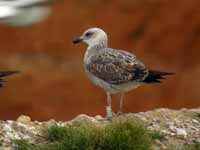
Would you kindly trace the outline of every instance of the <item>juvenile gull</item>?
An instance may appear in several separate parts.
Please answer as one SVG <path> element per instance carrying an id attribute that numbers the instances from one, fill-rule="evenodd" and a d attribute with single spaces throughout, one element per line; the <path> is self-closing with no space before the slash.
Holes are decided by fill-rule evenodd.
<path id="1" fill-rule="evenodd" d="M 8 25 L 19 26 L 32 25 L 30 24 L 36 23 L 44 19 L 48 16 L 50 12 L 50 7 L 49 9 L 48 4 L 52 1 L 56 1 L 54 0 L 0 0 L 0 22 Z"/>
<path id="2" fill-rule="evenodd" d="M 106 91 L 107 97 L 107 104 L 106 109 L 107 117 L 110 118 L 112 117 L 111 100 L 111 94 L 120 93 L 119 104 L 118 114 L 122 114 L 122 109 L 123 97 L 124 93 L 136 88 L 146 83 L 161 83 L 160 79 L 164 79 L 164 75 L 171 75 L 174 73 L 170 73 L 150 70 L 146 68 L 142 62 L 136 58 L 134 54 L 121 50 L 119 50 L 108 48 L 108 40 L 107 35 L 102 29 L 96 28 L 92 28 L 85 31 L 80 37 L 73 40 L 73 43 L 76 44 L 83 42 L 89 45 L 85 53 L 84 60 L 84 69 L 90 80 L 92 80 L 94 84 L 102 88 Z"/>
<path id="3" fill-rule="evenodd" d="M 20 71 L 0 71 L 0 87 L 2 87 L 4 83 L 5 82 L 4 77 L 12 75 L 17 73 Z"/>

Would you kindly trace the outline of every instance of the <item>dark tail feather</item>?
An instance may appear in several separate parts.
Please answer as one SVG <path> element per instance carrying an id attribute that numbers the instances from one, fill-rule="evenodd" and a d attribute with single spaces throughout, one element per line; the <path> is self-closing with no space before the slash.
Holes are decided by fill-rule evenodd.
<path id="1" fill-rule="evenodd" d="M 148 83 L 161 83 L 161 81 L 159 80 L 165 79 L 165 76 L 172 75 L 174 75 L 174 73 L 163 72 L 157 71 L 149 70 L 149 74 L 145 79 L 143 82 Z"/>
<path id="2" fill-rule="evenodd" d="M 0 71 L 0 87 L 2 87 L 4 82 L 6 82 L 3 78 L 7 76 L 9 76 L 20 72 L 18 71 Z"/>

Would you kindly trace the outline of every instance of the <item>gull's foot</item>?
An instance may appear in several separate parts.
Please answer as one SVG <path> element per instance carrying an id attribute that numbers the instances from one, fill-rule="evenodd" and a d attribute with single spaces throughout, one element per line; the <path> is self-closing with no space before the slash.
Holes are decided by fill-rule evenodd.
<path id="1" fill-rule="evenodd" d="M 107 113 L 106 119 L 110 121 L 111 121 L 116 117 L 118 116 L 116 113 L 112 112 L 112 115 L 108 115 Z"/>
<path id="2" fill-rule="evenodd" d="M 111 112 L 108 113 L 107 111 L 106 119 L 110 121 L 112 121 L 113 117 L 113 113 Z"/>
<path id="3" fill-rule="evenodd" d="M 116 115 L 119 116 L 123 114 L 123 112 L 122 111 L 118 111 Z"/>
<path id="4" fill-rule="evenodd" d="M 112 121 L 113 117 L 114 116 L 108 116 L 107 114 L 106 119 L 107 120 Z"/>

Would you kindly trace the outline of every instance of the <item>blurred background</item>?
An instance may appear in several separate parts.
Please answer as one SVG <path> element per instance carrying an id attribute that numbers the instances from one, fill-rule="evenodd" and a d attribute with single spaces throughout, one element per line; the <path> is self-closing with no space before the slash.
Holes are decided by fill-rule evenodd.
<path id="1" fill-rule="evenodd" d="M 200 0 L 194 0 L 122 0 L 63 0 L 53 4 L 52 14 L 45 20 L 37 24 L 25 27 L 11 27 L 1 24 L 0 29 L 0 70 L 21 70 L 20 74 L 7 78 L 8 81 L 4 87 L 0 89 L 0 119 L 16 119 L 20 114 L 29 115 L 34 120 L 47 120 L 53 118 L 57 120 L 68 120 L 82 113 L 92 115 L 105 115 L 105 108 L 106 100 L 105 93 L 100 89 L 92 84 L 84 73 L 83 66 L 83 58 L 86 47 L 86 45 L 73 46 L 71 42 L 74 37 L 78 36 L 86 29 L 92 27 L 99 27 L 105 30 L 109 36 L 109 46 L 113 48 L 123 49 L 135 53 L 149 68 L 162 71 L 175 72 L 176 75 L 170 77 L 161 84 L 149 85 L 144 86 L 130 92 L 125 95 L 124 108 L 124 112 L 136 112 L 149 110 L 162 107 L 177 109 L 182 108 L 191 108 L 200 106 L 200 22 Z M 117 110 L 117 95 L 113 97 L 113 109 Z"/>

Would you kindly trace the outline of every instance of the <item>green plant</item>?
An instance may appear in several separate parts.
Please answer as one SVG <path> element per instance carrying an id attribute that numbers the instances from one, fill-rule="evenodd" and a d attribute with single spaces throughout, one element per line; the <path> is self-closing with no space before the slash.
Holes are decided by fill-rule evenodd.
<path id="1" fill-rule="evenodd" d="M 200 150 L 200 143 L 195 143 L 194 146 L 196 149 L 196 150 Z"/>
<path id="2" fill-rule="evenodd" d="M 200 143 L 196 142 L 192 144 L 182 144 L 176 145 L 178 144 L 174 145 L 171 145 L 171 146 L 170 150 L 200 150 Z"/>
<path id="3" fill-rule="evenodd" d="M 161 141 L 164 140 L 164 134 L 158 131 L 149 131 L 149 134 L 152 139 L 155 140 L 157 139 Z"/>
<path id="4" fill-rule="evenodd" d="M 14 140 L 15 148 L 17 150 L 32 150 L 33 148 L 33 146 L 26 140 Z"/>
<path id="5" fill-rule="evenodd" d="M 200 150 L 200 143 L 198 142 L 193 144 L 192 144 L 188 150 Z"/>
<path id="6" fill-rule="evenodd" d="M 105 127 L 104 134 L 104 138 L 103 142 L 101 146 L 104 147 L 101 149 L 110 150 L 150 150 L 151 148 L 151 139 L 145 127 L 139 122 L 132 120 L 126 120 L 128 121 L 120 122 L 115 122 Z"/>
<path id="7" fill-rule="evenodd" d="M 16 142 L 16 146 L 17 150 L 122 150 L 126 149 L 127 150 L 151 150 L 152 144 L 151 136 L 149 134 L 145 126 L 141 123 L 137 121 L 131 120 L 125 121 L 119 121 L 113 122 L 109 124 L 104 127 L 96 127 L 91 125 L 85 124 L 79 124 L 67 125 L 63 127 L 56 125 L 51 126 L 47 131 L 46 140 L 47 138 L 48 143 L 41 146 L 31 144 L 26 141 L 22 140 Z"/>

